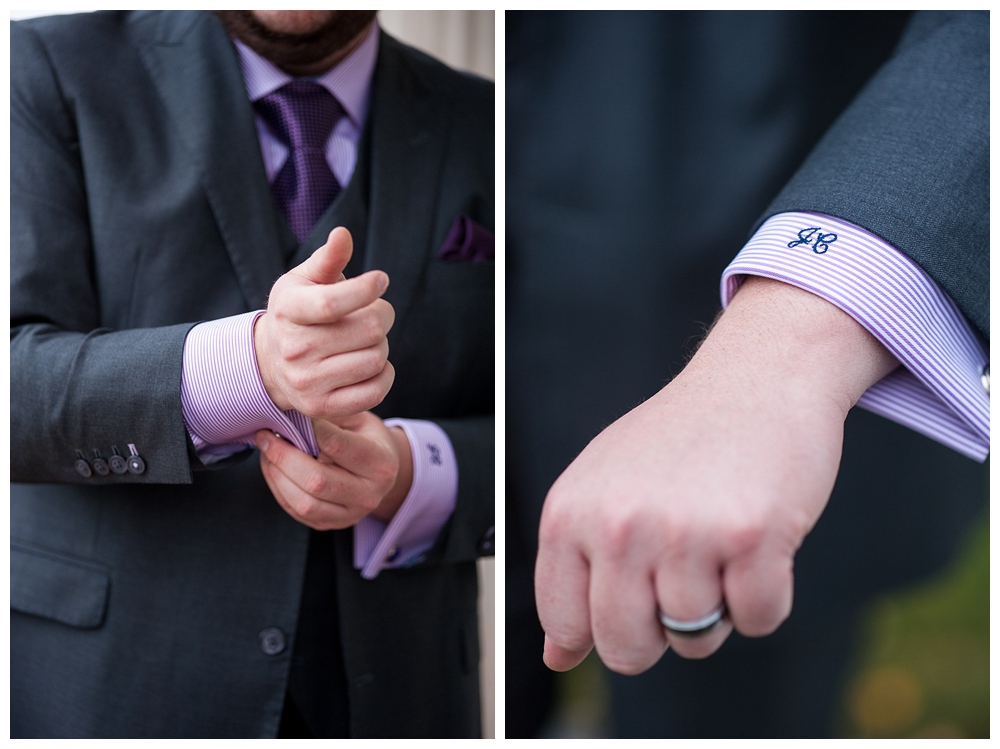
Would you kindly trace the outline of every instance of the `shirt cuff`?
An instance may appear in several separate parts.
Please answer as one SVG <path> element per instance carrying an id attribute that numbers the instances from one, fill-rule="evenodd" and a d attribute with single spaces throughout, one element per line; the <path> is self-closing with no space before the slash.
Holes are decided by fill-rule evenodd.
<path id="1" fill-rule="evenodd" d="M 268 428 L 314 457 L 318 451 L 310 419 L 293 410 L 283 411 L 275 406 L 264 388 L 257 365 L 253 340 L 254 324 L 262 310 L 199 324 L 193 327 L 186 338 L 183 358 L 181 396 L 183 418 L 199 458 L 206 466 L 254 445 L 254 432 Z"/>
<path id="2" fill-rule="evenodd" d="M 981 462 L 989 454 L 989 393 L 983 382 L 983 374 L 988 368 L 988 354 L 974 330 L 949 296 L 912 260 L 880 238 L 848 222 L 818 213 L 791 212 L 769 217 L 723 273 L 721 284 L 722 305 L 726 307 L 746 275 L 762 276 L 789 283 L 820 296 L 845 311 L 876 337 L 903 365 L 868 389 L 858 401 L 858 405 L 902 424 Z"/>
<path id="3" fill-rule="evenodd" d="M 452 513 L 457 502 L 458 468 L 453 447 L 446 433 L 437 425 L 428 421 L 404 419 L 389 419 L 384 422 L 387 427 L 397 426 L 403 429 L 409 441 L 413 463 L 413 480 L 410 490 L 393 519 L 387 524 L 370 516 L 364 518 L 354 526 L 354 563 L 365 579 L 374 579 L 382 569 L 412 566 L 422 561 Z"/>

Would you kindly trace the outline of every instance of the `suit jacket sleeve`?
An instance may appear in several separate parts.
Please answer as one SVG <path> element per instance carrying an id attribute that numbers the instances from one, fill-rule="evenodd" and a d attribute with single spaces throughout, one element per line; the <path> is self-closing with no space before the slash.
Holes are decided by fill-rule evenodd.
<path id="1" fill-rule="evenodd" d="M 492 531 L 495 517 L 494 469 L 495 417 L 491 415 L 459 419 L 435 421 L 447 434 L 452 443 L 459 469 L 458 488 L 458 501 L 454 512 L 439 536 L 437 542 L 428 557 L 430 561 L 443 558 L 452 561 L 465 561 L 493 553 Z"/>
<path id="2" fill-rule="evenodd" d="M 814 211 L 842 218 L 874 233 L 905 253 L 944 289 L 983 336 L 989 338 L 989 20 L 987 12 L 924 12 L 915 14 L 896 51 L 831 128 L 760 220 L 784 211 Z"/>
<path id="3" fill-rule="evenodd" d="M 86 182 L 72 101 L 65 100 L 43 44 L 32 30 L 11 24 L 11 220 L 11 475 L 12 481 L 114 483 L 188 483 L 191 479 L 187 437 L 181 413 L 180 386 L 183 345 L 189 323 L 158 328 L 114 331 L 100 327 L 102 291 L 94 283 Z M 91 458 L 96 447 L 106 459 L 116 444 L 126 456 L 129 443 L 134 444 L 147 463 L 145 474 L 83 478 L 73 469 L 78 449 Z"/>

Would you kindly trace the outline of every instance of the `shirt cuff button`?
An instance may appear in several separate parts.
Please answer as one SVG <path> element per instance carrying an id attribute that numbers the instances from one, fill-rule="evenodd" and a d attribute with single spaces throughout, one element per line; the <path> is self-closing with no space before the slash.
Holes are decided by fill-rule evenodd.
<path id="1" fill-rule="evenodd" d="M 389 550 L 386 559 L 386 563 L 391 563 L 395 561 L 399 556 L 400 552 L 398 546 L 392 546 Z"/>

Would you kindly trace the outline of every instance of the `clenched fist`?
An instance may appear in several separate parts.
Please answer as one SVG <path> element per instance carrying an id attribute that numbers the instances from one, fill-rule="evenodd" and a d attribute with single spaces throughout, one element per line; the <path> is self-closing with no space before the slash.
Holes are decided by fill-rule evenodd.
<path id="1" fill-rule="evenodd" d="M 332 231 L 326 244 L 316 250 L 310 258 L 278 279 L 271 292 L 266 313 L 257 319 L 254 331 L 254 347 L 262 382 L 272 401 L 282 410 L 294 409 L 312 418 L 331 419 L 368 410 L 382 401 L 393 382 L 394 370 L 388 362 L 387 334 L 394 322 L 394 311 L 389 303 L 380 298 L 388 286 L 388 276 L 377 269 L 346 281 L 342 272 L 350 259 L 353 248 L 352 238 L 346 228 L 338 227 Z"/>

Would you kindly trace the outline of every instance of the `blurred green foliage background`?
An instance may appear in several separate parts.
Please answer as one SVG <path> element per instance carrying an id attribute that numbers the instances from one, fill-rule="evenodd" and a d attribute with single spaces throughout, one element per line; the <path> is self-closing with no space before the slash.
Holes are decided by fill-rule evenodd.
<path id="1" fill-rule="evenodd" d="M 960 557 L 945 575 L 925 585 L 884 598 L 871 607 L 864 625 L 864 638 L 844 702 L 838 733 L 848 737 L 892 737 L 989 738 L 989 529 L 988 516 L 982 519 Z"/>
<path id="2" fill-rule="evenodd" d="M 910 737 L 947 738 L 989 738 L 989 521 L 988 514 L 977 523 L 967 543 L 946 573 L 919 586 L 896 592 L 875 602 L 864 616 L 861 640 L 836 725 L 836 734 L 841 737 L 903 738 Z M 593 653 L 581 666 L 558 677 L 558 715 L 546 735 L 570 737 L 607 737 L 608 695 L 601 664 Z"/>

